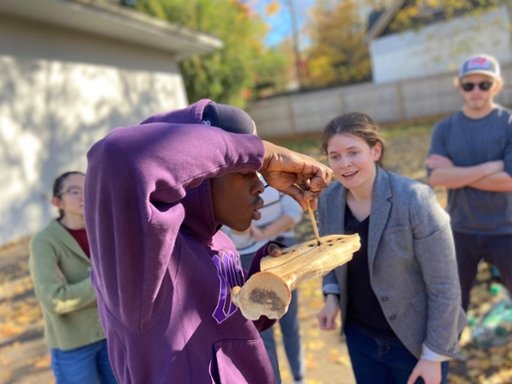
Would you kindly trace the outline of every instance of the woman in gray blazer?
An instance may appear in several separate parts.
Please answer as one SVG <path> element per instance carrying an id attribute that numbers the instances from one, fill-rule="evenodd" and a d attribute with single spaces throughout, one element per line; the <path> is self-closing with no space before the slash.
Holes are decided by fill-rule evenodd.
<path id="1" fill-rule="evenodd" d="M 432 190 L 426 185 L 384 170 L 380 166 L 384 149 L 377 126 L 371 118 L 361 113 L 350 113 L 335 118 L 324 129 L 323 146 L 338 182 L 333 182 L 320 197 L 318 207 L 321 235 L 360 233 L 361 248 L 349 263 L 338 268 L 324 277 L 323 286 L 326 302 L 318 317 L 321 329 L 335 329 L 337 315 L 341 310 L 342 324 L 356 380 L 360 384 L 415 383 L 438 384 L 447 382 L 448 360 L 457 356 L 458 336 L 466 323 L 466 318 L 462 309 L 453 242 L 448 216 L 438 203 Z"/>

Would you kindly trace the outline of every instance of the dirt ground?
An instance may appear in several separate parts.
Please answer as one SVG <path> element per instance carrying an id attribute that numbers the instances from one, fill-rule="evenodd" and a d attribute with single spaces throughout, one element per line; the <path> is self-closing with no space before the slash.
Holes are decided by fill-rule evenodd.
<path id="1" fill-rule="evenodd" d="M 28 272 L 28 239 L 22 239 L 0 248 L 0 383 L 39 384 L 54 383 L 49 355 L 42 338 L 43 321 Z M 320 279 L 315 279 L 299 287 L 299 317 L 307 371 L 305 383 L 310 384 L 355 384 L 343 337 L 338 330 L 326 332 L 319 329 L 315 316 L 323 305 Z M 463 353 L 468 359 L 464 362 L 452 362 L 451 367 L 450 384 L 470 383 L 501 384 L 512 383 L 512 342 L 485 350 L 476 348 L 467 329 L 462 336 Z M 431 124 L 418 124 L 390 128 L 383 131 L 387 141 L 385 164 L 388 169 L 425 182 L 426 176 L 424 161 L 428 149 Z M 473 290 L 470 315 L 477 316 L 488 308 L 492 299 L 488 289 L 491 274 L 484 265 L 478 276 L 478 283 Z M 282 144 L 311 155 L 321 160 L 325 160 L 320 151 L 318 138 L 303 138 Z M 276 333 L 283 384 L 293 383 L 281 343 L 280 333 L 277 326 Z M 297 232 L 301 242 L 314 238 L 310 220 L 306 217 L 299 225 Z M 446 200 L 445 192 L 441 189 L 435 191 L 443 205 Z"/>

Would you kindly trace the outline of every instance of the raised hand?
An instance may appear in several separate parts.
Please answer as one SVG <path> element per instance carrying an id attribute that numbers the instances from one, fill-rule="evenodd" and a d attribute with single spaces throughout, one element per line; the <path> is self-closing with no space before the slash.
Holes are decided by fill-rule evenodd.
<path id="1" fill-rule="evenodd" d="M 268 184 L 274 188 L 293 197 L 301 206 L 305 211 L 307 208 L 307 201 L 310 201 L 313 209 L 316 209 L 316 200 L 320 194 L 329 184 L 332 178 L 332 172 L 329 167 L 322 164 L 308 156 L 289 150 L 266 141 L 263 141 L 265 152 L 264 162 L 260 172 Z M 308 190 L 298 187 L 306 184 Z"/>

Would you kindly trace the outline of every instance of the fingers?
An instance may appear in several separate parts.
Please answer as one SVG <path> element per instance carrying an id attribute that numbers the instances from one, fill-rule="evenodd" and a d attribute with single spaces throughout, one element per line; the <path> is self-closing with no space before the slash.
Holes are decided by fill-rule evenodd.
<path id="1" fill-rule="evenodd" d="M 317 199 L 321 192 L 304 191 L 295 185 L 292 185 L 287 187 L 279 189 L 280 191 L 289 195 L 295 200 L 296 200 L 305 212 L 308 208 L 307 201 L 309 201 L 311 209 L 316 210 L 318 206 L 318 202 Z"/>
<path id="2" fill-rule="evenodd" d="M 415 384 L 416 380 L 420 377 L 422 372 L 421 365 L 421 360 L 419 360 L 417 364 L 415 366 L 411 374 L 408 379 L 407 384 Z"/>
<path id="3" fill-rule="evenodd" d="M 327 303 L 317 316 L 319 323 L 320 328 L 324 330 L 332 330 L 336 328 L 336 322 L 335 320 L 337 315 L 337 311 L 333 311 L 330 307 Z"/>
<path id="4" fill-rule="evenodd" d="M 276 257 L 281 256 L 282 252 L 280 247 L 276 244 L 274 243 L 270 243 L 267 249 L 268 254 L 273 257 Z"/>
<path id="5" fill-rule="evenodd" d="M 280 191 L 287 194 L 297 201 L 305 212 L 308 208 L 307 201 L 309 201 L 311 209 L 316 210 L 318 205 L 318 198 L 322 191 L 314 192 L 310 190 L 305 191 L 299 187 L 295 184 L 291 184 L 283 187 L 278 188 L 274 187 Z"/>
<path id="6" fill-rule="evenodd" d="M 310 157 L 264 141 L 265 153 L 263 165 L 260 172 L 263 176 L 269 185 L 282 192 L 289 194 L 299 202 L 304 209 L 306 209 L 306 200 L 316 200 L 323 189 L 327 188 L 332 179 L 332 170 L 325 165 L 315 160 Z M 297 184 L 307 190 L 307 194 L 302 190 L 297 190 Z"/>
<path id="7" fill-rule="evenodd" d="M 415 384 L 416 381 L 419 377 L 419 373 L 414 370 L 413 371 L 410 376 L 407 382 L 407 384 Z"/>
<path id="8" fill-rule="evenodd" d="M 420 359 L 415 366 L 406 384 L 415 384 L 417 379 L 421 377 L 426 384 L 439 384 L 441 381 L 441 363 L 437 362 L 430 361 L 425 359 Z"/>
<path id="9" fill-rule="evenodd" d="M 319 164 L 322 166 L 318 166 L 315 164 L 312 165 L 311 173 L 306 173 L 306 178 L 309 182 L 309 191 L 316 192 L 320 192 L 328 187 L 332 179 L 332 171 L 329 167 Z M 311 175 L 308 179 L 308 175 Z M 315 196 L 316 199 L 319 196 Z"/>
<path id="10" fill-rule="evenodd" d="M 332 330 L 336 328 L 334 319 L 326 315 L 323 315 L 319 314 L 318 317 L 319 324 L 321 329 L 324 330 Z"/>
<path id="11" fill-rule="evenodd" d="M 282 186 L 279 188 L 273 187 L 275 188 L 282 192 L 287 194 L 290 196 L 300 204 L 303 210 L 307 210 L 307 205 L 305 197 L 304 191 L 301 189 L 295 184 L 290 184 L 292 185 L 286 185 Z"/>
<path id="12" fill-rule="evenodd" d="M 314 210 L 316 210 L 318 207 L 318 200 L 314 199 L 313 200 L 309 200 L 311 209 Z M 306 199 L 307 201 L 307 196 Z"/>
<path id="13" fill-rule="evenodd" d="M 264 148 L 265 153 L 264 154 L 263 164 L 262 169 L 267 169 L 270 163 L 272 163 L 274 159 L 276 150 L 279 147 L 267 141 L 263 140 L 262 141 Z"/>
<path id="14" fill-rule="evenodd" d="M 288 173 L 263 173 L 262 171 L 263 176 L 268 184 L 281 192 L 288 194 L 300 204 L 303 210 L 307 210 L 307 201 L 309 201 L 313 210 L 317 209 L 317 200 L 322 191 L 318 186 L 314 186 L 317 190 L 312 189 L 304 190 L 304 185 L 309 188 L 308 182 L 303 180 L 299 175 L 295 175 Z M 321 183 L 321 187 L 327 186 L 327 183 Z M 302 187 L 298 186 L 302 184 Z"/>
<path id="15" fill-rule="evenodd" d="M 324 330 L 328 330 L 327 318 L 326 317 L 321 311 L 316 318 L 318 319 L 320 328 Z"/>

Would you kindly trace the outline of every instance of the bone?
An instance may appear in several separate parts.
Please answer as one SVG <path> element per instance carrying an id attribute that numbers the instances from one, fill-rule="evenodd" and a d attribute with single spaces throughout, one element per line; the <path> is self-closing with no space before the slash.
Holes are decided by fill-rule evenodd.
<path id="1" fill-rule="evenodd" d="M 322 276 L 351 260 L 353 255 L 360 247 L 360 239 L 358 234 L 353 235 L 332 235 L 322 237 L 318 240 L 308 241 L 282 250 L 282 254 L 278 257 L 266 256 L 261 261 L 261 272 L 255 274 L 247 281 L 243 287 L 234 287 L 231 294 L 232 300 L 240 309 L 245 318 L 256 321 L 262 314 L 271 319 L 278 319 L 286 313 L 291 299 L 291 291 L 300 285 L 314 278 Z"/>

